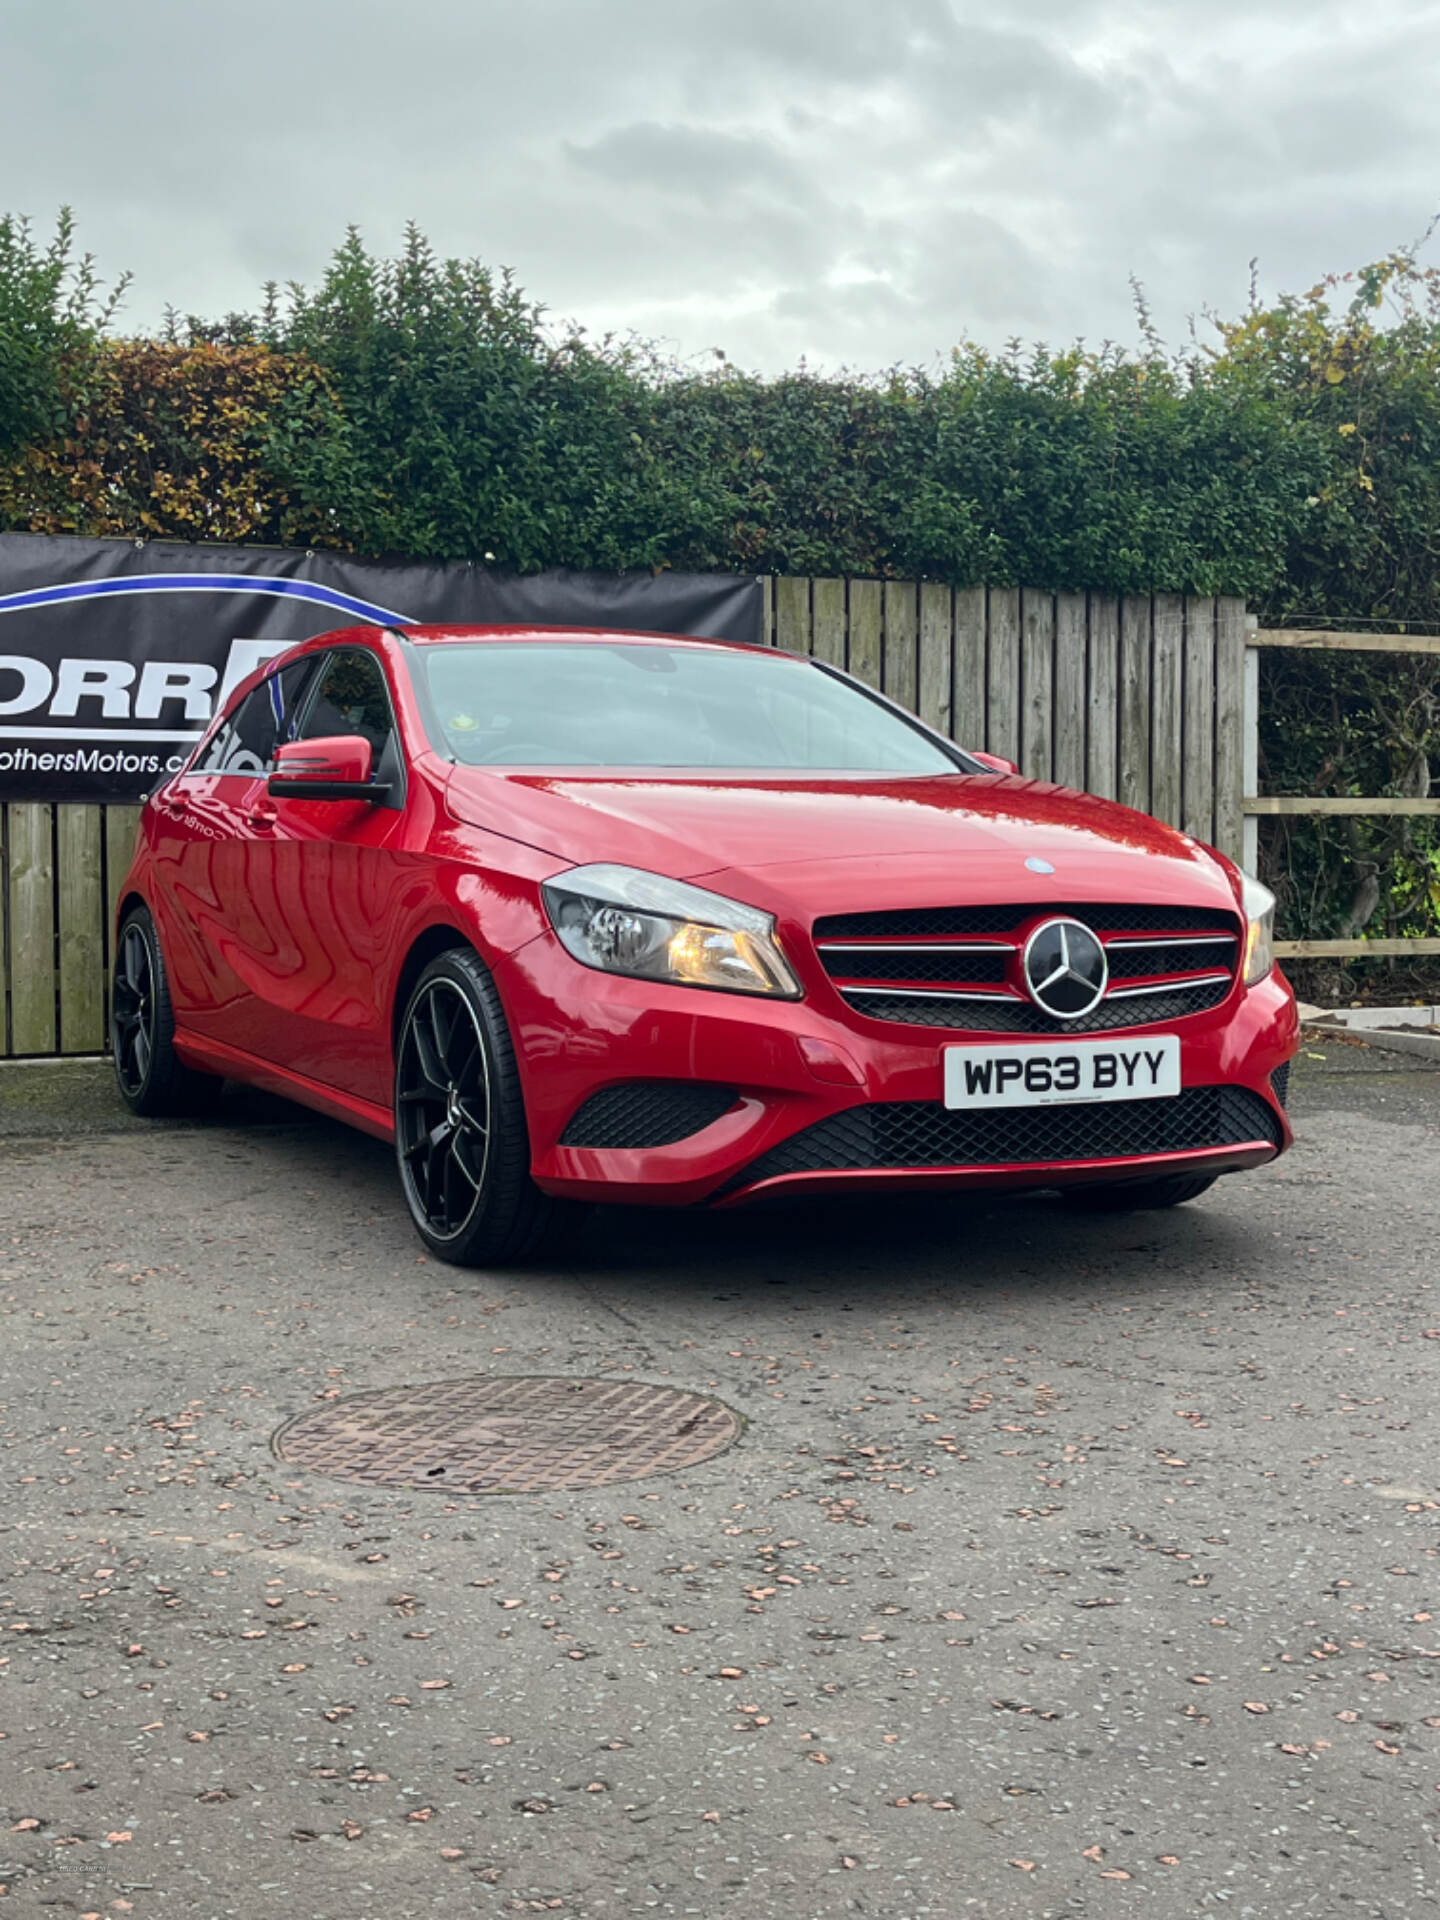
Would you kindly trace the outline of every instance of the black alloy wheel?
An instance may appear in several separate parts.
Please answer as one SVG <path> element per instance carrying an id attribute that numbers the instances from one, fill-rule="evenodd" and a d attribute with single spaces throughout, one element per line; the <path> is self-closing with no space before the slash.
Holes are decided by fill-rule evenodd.
<path id="1" fill-rule="evenodd" d="M 132 917 L 122 932 L 114 970 L 112 1030 L 115 1069 L 123 1096 L 133 1099 L 140 1093 L 147 1080 L 154 1053 L 155 994 L 150 945 L 137 919 Z"/>
<path id="2" fill-rule="evenodd" d="M 149 1118 L 193 1113 L 219 1085 L 213 1077 L 183 1066 L 173 1045 L 175 1025 L 165 964 L 153 920 L 147 908 L 138 905 L 128 913 L 120 928 L 112 972 L 111 1037 L 118 1092 L 133 1112 Z"/>
<path id="3" fill-rule="evenodd" d="M 1066 1204 L 1079 1211 L 1112 1213 L 1169 1208 L 1197 1198 L 1215 1184 L 1216 1175 L 1184 1175 L 1179 1174 L 1146 1181 L 1074 1187 L 1063 1191 L 1061 1197 Z"/>
<path id="4" fill-rule="evenodd" d="M 490 1073 L 480 1021 L 469 999 L 455 981 L 442 976 L 429 981 L 411 1005 L 403 1037 L 397 1096 L 401 1159 L 413 1205 L 435 1237 L 449 1239 L 461 1233 L 474 1212 L 484 1186 L 490 1147 Z"/>
<path id="5" fill-rule="evenodd" d="M 493 979 L 473 950 L 459 947 L 432 960 L 419 978 L 401 1021 L 396 1050 L 395 1113 L 396 1152 L 403 1190 L 417 1231 L 436 1256 L 458 1265 L 520 1262 L 537 1252 L 568 1209 L 541 1193 L 530 1178 L 530 1146 L 513 1046 Z"/>

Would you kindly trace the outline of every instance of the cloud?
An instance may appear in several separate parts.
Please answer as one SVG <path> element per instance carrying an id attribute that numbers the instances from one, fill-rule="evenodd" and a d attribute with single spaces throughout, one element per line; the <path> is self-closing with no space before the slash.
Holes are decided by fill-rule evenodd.
<path id="1" fill-rule="evenodd" d="M 1033 0 L 1006 13 L 970 0 L 614 0 L 415 0 L 403 11 L 386 0 L 253 0 L 242 17 L 156 0 L 123 8 L 75 0 L 62 7 L 10 8 L 0 35 L 8 108 L 0 127 L 0 173 L 8 206 L 46 221 L 68 200 L 106 270 L 136 269 L 130 321 L 153 325 L 166 302 L 203 314 L 253 304 L 266 277 L 315 279 L 349 221 L 386 250 L 413 216 L 442 249 L 513 265 L 530 292 L 564 317 L 668 340 L 682 357 L 722 345 L 740 363 L 887 365 L 941 353 L 959 338 L 1133 336 L 1128 277 L 1137 272 L 1169 337 L 1207 305 L 1235 310 L 1257 254 L 1267 288 L 1303 287 L 1415 236 L 1440 198 L 1429 107 L 1440 73 L 1433 0 L 1269 0 Z"/>

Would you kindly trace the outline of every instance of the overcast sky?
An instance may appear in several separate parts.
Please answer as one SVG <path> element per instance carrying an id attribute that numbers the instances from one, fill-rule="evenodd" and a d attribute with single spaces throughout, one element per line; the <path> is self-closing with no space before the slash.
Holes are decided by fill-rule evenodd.
<path id="1" fill-rule="evenodd" d="M 594 330 L 635 329 L 688 358 L 719 347 L 739 363 L 774 370 L 798 360 L 872 368 L 942 354 L 961 337 L 1134 338 L 1128 276 L 1144 282 L 1163 332 L 1178 341 L 1191 314 L 1242 306 L 1253 254 L 1266 292 L 1300 288 L 1415 238 L 1440 203 L 1440 0 L 985 0 L 257 0 L 224 9 L 183 0 L 10 0 L 0 10 L 0 207 L 48 221 L 68 201 L 104 270 L 134 269 L 126 322 L 153 326 L 165 303 L 207 315 L 254 303 L 265 278 L 315 280 L 348 222 L 387 252 L 413 217 L 443 250 L 511 264 L 533 296 Z"/>

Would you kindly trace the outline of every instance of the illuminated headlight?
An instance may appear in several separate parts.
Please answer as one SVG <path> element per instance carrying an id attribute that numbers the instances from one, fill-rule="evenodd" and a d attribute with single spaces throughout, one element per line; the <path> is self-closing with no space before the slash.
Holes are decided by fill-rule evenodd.
<path id="1" fill-rule="evenodd" d="M 1272 893 L 1260 883 L 1248 876 L 1243 876 L 1242 898 L 1246 924 L 1244 983 L 1246 987 L 1254 986 L 1269 974 L 1274 964 L 1273 937 L 1276 900 Z"/>
<path id="2" fill-rule="evenodd" d="M 802 991 L 777 942 L 772 915 L 689 884 L 625 866 L 604 864 L 577 868 L 543 883 L 542 892 L 549 917 L 563 945 L 580 963 L 607 972 L 681 985 L 799 999 Z"/>

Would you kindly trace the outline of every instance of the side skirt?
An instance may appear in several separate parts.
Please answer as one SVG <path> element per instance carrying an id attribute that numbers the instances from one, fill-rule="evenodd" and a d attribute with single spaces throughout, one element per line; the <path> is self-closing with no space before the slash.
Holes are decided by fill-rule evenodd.
<path id="1" fill-rule="evenodd" d="M 221 1077 L 233 1079 L 292 1100 L 390 1143 L 395 1135 L 391 1111 L 230 1046 L 177 1028 L 174 1038 L 175 1049 L 183 1064 Z"/>

